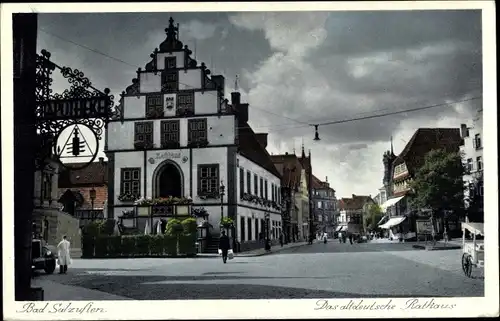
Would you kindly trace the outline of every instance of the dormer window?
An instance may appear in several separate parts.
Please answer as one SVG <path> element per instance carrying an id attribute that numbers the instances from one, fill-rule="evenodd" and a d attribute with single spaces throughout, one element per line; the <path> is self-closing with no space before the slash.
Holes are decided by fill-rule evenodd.
<path id="1" fill-rule="evenodd" d="M 176 62 L 176 58 L 175 56 L 173 57 L 166 57 L 165 60 L 165 69 L 175 69 L 177 66 Z"/>
<path id="2" fill-rule="evenodd" d="M 168 92 L 177 91 L 178 89 L 178 75 L 177 71 L 164 71 L 162 74 L 162 92 Z"/>
<path id="3" fill-rule="evenodd" d="M 163 117 L 163 108 L 164 110 L 162 95 L 150 95 L 146 96 L 146 118 L 158 118 Z"/>

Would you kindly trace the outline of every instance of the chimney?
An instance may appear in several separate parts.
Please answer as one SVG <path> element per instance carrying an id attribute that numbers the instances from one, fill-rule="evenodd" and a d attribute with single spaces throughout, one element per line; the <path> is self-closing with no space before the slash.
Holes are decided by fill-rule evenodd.
<path id="1" fill-rule="evenodd" d="M 357 196 L 354 194 L 352 194 L 352 198 L 355 198 Z"/>
<path id="2" fill-rule="evenodd" d="M 249 104 L 239 104 L 235 106 L 233 102 L 233 108 L 235 108 L 240 125 L 241 124 L 248 122 L 248 108 Z"/>
<path id="3" fill-rule="evenodd" d="M 231 104 L 235 107 L 237 108 L 241 101 L 241 94 L 238 92 L 232 92 L 231 95 Z"/>
<path id="4" fill-rule="evenodd" d="M 468 131 L 467 126 L 466 124 L 461 124 L 460 127 L 460 131 L 461 137 L 462 139 L 468 137 L 469 135 Z"/>
<path id="5" fill-rule="evenodd" d="M 267 141 L 268 133 L 256 133 L 256 138 L 261 145 L 265 148 L 267 147 Z"/>
<path id="6" fill-rule="evenodd" d="M 325 180 L 328 184 L 328 176 L 326 176 L 326 180 Z"/>

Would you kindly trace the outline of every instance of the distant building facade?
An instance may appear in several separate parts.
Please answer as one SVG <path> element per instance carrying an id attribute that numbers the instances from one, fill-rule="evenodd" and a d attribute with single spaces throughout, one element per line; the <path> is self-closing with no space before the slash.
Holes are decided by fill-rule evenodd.
<path id="1" fill-rule="evenodd" d="M 312 195 L 314 215 L 315 220 L 317 223 L 317 231 L 331 235 L 332 235 L 337 224 L 337 201 L 334 189 L 330 187 L 330 183 L 328 181 L 328 177 L 326 177 L 325 181 L 322 181 L 313 175 L 312 180 Z"/>
<path id="2" fill-rule="evenodd" d="M 301 159 L 306 159 L 304 150 L 302 150 L 302 157 L 298 157 L 295 153 L 291 154 L 287 153 L 280 155 L 272 155 L 271 158 L 276 168 L 282 175 L 281 188 L 284 222 L 284 231 L 287 242 L 302 241 L 307 239 L 309 232 L 308 228 L 309 216 L 309 205 L 308 180 L 307 173 Z"/>
<path id="3" fill-rule="evenodd" d="M 471 125 L 462 124 L 460 130 L 463 143 L 460 147 L 460 151 L 463 157 L 468 172 L 464 176 L 464 183 L 466 187 L 464 194 L 465 206 L 469 212 L 468 216 L 471 221 L 484 221 L 484 189 L 483 178 L 484 174 L 483 157 L 483 114 L 481 108 L 476 114 Z"/>
<path id="4" fill-rule="evenodd" d="M 35 176 L 33 221 L 33 230 L 34 236 L 42 239 L 50 245 L 55 246 L 61 241 L 63 235 L 66 235 L 72 246 L 72 253 L 75 257 L 81 254 L 81 241 L 79 225 L 79 220 L 68 213 L 64 212 L 61 205 L 58 201 L 58 179 L 60 167 L 61 167 L 57 161 L 51 159 L 46 161 L 45 167 L 39 169 L 35 172 Z"/>
<path id="5" fill-rule="evenodd" d="M 352 198 L 342 198 L 338 200 L 338 207 L 339 211 L 338 224 L 334 232 L 339 232 L 351 234 L 360 234 L 364 232 L 363 227 L 363 217 L 368 213 L 370 205 L 377 204 L 370 196 L 364 196 L 352 194 Z"/>
<path id="6" fill-rule="evenodd" d="M 384 154 L 384 164 L 386 167 L 386 174 L 384 177 L 384 186 L 390 186 L 388 193 L 389 196 L 386 202 L 382 205 L 382 209 L 386 212 L 386 219 L 382 226 L 383 226 L 391 232 L 397 231 L 394 235 L 404 235 L 403 238 L 412 238 L 416 236 L 416 221 L 421 213 L 414 215 L 410 215 L 422 209 L 411 208 L 407 195 L 410 193 L 410 183 L 418 170 L 424 163 L 425 155 L 432 150 L 441 149 L 450 152 L 458 152 L 461 143 L 460 130 L 457 128 L 421 128 L 416 131 L 402 151 L 396 158 L 392 152 Z"/>
<path id="7" fill-rule="evenodd" d="M 82 226 L 93 220 L 107 218 L 106 209 L 107 211 L 108 187 L 108 173 L 107 162 L 101 157 L 98 162 L 94 162 L 87 166 L 81 169 L 73 169 L 69 170 L 65 168 L 61 168 L 58 180 L 58 187 L 59 201 L 63 206 L 64 210 L 80 220 L 80 225 Z"/>

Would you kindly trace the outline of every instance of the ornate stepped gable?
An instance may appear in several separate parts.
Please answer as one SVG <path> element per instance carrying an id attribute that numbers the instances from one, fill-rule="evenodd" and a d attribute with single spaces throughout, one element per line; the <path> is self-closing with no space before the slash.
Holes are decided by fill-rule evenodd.
<path id="1" fill-rule="evenodd" d="M 152 72 L 156 75 L 164 70 L 169 69 L 165 66 L 163 70 L 158 69 L 157 62 L 158 54 L 165 53 L 184 52 L 184 70 L 197 68 L 201 69 L 202 73 L 201 90 L 218 90 L 221 106 L 225 100 L 221 97 L 224 89 L 222 83 L 218 83 L 214 78 L 218 78 L 222 76 L 216 76 L 208 77 L 212 74 L 203 62 L 198 66 L 197 61 L 191 57 L 192 51 L 179 40 L 179 25 L 175 26 L 172 16 L 169 20 L 169 25 L 165 30 L 167 36 L 165 40 L 159 45 L 159 49 L 156 47 L 150 55 L 151 61 L 146 63 L 144 71 L 140 67 L 137 71 L 137 77 L 132 79 L 132 84 L 127 87 L 122 93 L 122 96 L 131 96 L 140 94 L 140 74 L 144 72 Z M 167 88 L 162 88 L 161 92 L 167 92 Z"/>
<path id="2" fill-rule="evenodd" d="M 425 155 L 433 149 L 444 149 L 448 151 L 453 151 L 458 152 L 461 141 L 460 132 L 460 128 L 419 128 L 414 134 L 403 150 L 393 162 L 393 167 L 403 163 L 406 163 L 410 175 L 413 175 L 419 167 L 423 165 Z"/>

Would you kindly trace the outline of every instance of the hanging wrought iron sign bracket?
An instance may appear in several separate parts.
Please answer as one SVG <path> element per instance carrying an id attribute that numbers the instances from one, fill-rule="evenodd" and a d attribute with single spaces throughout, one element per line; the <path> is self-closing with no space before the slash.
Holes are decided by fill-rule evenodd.
<path id="1" fill-rule="evenodd" d="M 91 164 L 97 156 L 99 148 L 99 142 L 102 138 L 103 131 L 111 119 L 119 116 L 113 105 L 114 96 L 109 94 L 111 90 L 107 88 L 101 91 L 94 87 L 88 78 L 79 70 L 60 66 L 50 60 L 51 53 L 43 49 L 40 55 L 37 54 L 36 83 L 36 127 L 39 140 L 37 157 L 38 169 L 43 168 L 48 158 L 53 157 L 64 166 L 70 169 L 81 169 Z M 52 76 L 55 69 L 60 71 L 62 76 L 67 79 L 71 86 L 62 93 L 53 93 L 51 87 L 53 81 Z M 71 158 L 79 160 L 85 157 L 86 161 L 75 163 L 65 163 L 61 161 L 65 158 Z"/>

